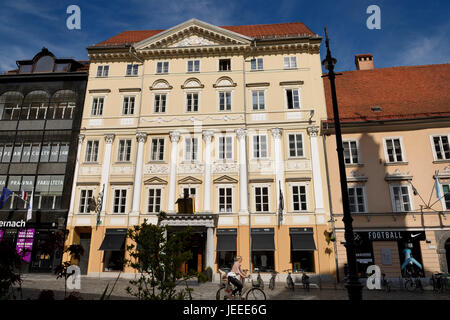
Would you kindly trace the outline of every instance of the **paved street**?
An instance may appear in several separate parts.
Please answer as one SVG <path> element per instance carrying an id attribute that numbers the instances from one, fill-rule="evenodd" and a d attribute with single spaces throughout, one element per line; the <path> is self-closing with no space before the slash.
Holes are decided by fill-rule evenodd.
<path id="1" fill-rule="evenodd" d="M 275 290 L 271 291 L 266 283 L 265 293 L 268 299 L 277 300 L 347 300 L 347 292 L 341 285 L 336 288 L 332 285 L 319 289 L 313 288 L 308 292 L 299 287 L 293 292 L 285 289 L 285 283 L 277 283 Z M 23 299 L 36 299 L 41 290 L 54 290 L 56 300 L 64 298 L 64 280 L 58 279 L 53 275 L 33 274 L 26 274 L 22 285 L 23 291 Z M 373 291 L 363 290 L 363 299 L 368 300 L 450 300 L 450 292 L 444 293 L 435 293 L 429 290 L 422 292 L 409 292 L 395 287 L 393 292 L 387 293 L 380 291 Z M 115 278 L 92 278 L 82 277 L 80 293 L 83 299 L 99 299 L 108 283 L 110 288 L 114 285 Z M 192 283 L 193 293 L 193 299 L 198 300 L 214 300 L 218 285 L 217 283 L 208 283 L 200 284 Z M 126 287 L 129 286 L 129 279 L 118 279 L 110 299 L 135 299 L 126 292 Z"/>

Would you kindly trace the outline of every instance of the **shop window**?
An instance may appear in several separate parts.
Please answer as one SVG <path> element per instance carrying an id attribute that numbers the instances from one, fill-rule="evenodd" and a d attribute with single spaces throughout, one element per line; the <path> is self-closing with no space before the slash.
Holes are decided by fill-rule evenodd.
<path id="1" fill-rule="evenodd" d="M 123 271 L 124 249 L 119 250 L 121 251 L 104 251 L 104 271 Z"/>
<path id="2" fill-rule="evenodd" d="M 230 271 L 234 263 L 234 259 L 236 256 L 236 251 L 221 251 L 217 253 L 217 260 L 218 268 L 225 271 Z"/>
<path id="3" fill-rule="evenodd" d="M 315 272 L 314 255 L 314 251 L 291 251 L 291 256 L 292 268 L 293 272 Z"/>
<path id="4" fill-rule="evenodd" d="M 261 272 L 269 272 L 273 270 L 274 270 L 274 251 L 257 251 L 252 253 L 252 260 L 253 270 L 257 269 Z"/>
<path id="5" fill-rule="evenodd" d="M 420 276 L 424 276 L 422 257 L 420 245 L 420 240 L 408 242 L 398 241 L 398 250 L 400 258 L 400 264 L 402 267 L 407 257 L 409 257 L 412 263 L 406 264 L 402 269 L 402 276 L 407 277 L 411 275 L 415 277 Z M 417 262 L 420 266 L 415 263 Z"/>

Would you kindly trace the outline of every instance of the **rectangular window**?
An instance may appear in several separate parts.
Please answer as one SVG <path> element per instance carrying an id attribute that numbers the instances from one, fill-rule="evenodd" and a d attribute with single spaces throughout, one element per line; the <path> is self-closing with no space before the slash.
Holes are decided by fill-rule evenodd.
<path id="1" fill-rule="evenodd" d="M 119 148 L 118 161 L 123 161 L 121 162 L 130 161 L 131 153 L 131 140 L 120 140 L 119 143 Z"/>
<path id="2" fill-rule="evenodd" d="M 231 160 L 232 158 L 232 137 L 219 137 L 219 159 L 222 160 Z"/>
<path id="3" fill-rule="evenodd" d="M 98 66 L 97 71 L 97 77 L 108 77 L 109 71 L 109 66 L 107 65 L 103 66 Z"/>
<path id="4" fill-rule="evenodd" d="M 188 93 L 186 94 L 187 102 L 187 111 L 190 112 L 194 112 L 198 111 L 198 93 Z"/>
<path id="5" fill-rule="evenodd" d="M 220 188 L 218 189 L 219 193 L 219 212 L 222 213 L 231 213 L 232 211 L 232 188 Z"/>
<path id="6" fill-rule="evenodd" d="M 387 162 L 401 162 L 403 161 L 401 144 L 400 139 L 396 138 L 397 139 L 385 139 L 387 155 L 388 157 Z"/>
<path id="7" fill-rule="evenodd" d="M 284 69 L 293 69 L 297 68 L 296 57 L 294 56 L 290 57 L 284 57 Z"/>
<path id="8" fill-rule="evenodd" d="M 268 187 L 255 187 L 255 211 L 258 212 L 268 212 L 269 210 L 269 204 Z"/>
<path id="9" fill-rule="evenodd" d="M 164 139 L 162 138 L 155 138 L 157 139 L 152 139 L 151 148 L 151 160 L 154 161 L 162 161 L 164 158 Z"/>
<path id="10" fill-rule="evenodd" d="M 231 110 L 231 92 L 229 91 L 225 92 L 219 92 L 219 110 L 222 111 L 227 110 L 227 111 Z"/>
<path id="11" fill-rule="evenodd" d="M 185 141 L 185 160 L 188 161 L 196 161 L 197 159 L 197 138 L 186 138 Z"/>
<path id="12" fill-rule="evenodd" d="M 99 141 L 87 141 L 86 150 L 85 161 L 88 162 L 97 162 L 98 155 Z"/>
<path id="13" fill-rule="evenodd" d="M 357 141 L 345 141 L 343 142 L 344 154 L 344 158 L 345 164 L 356 164 L 359 162 L 358 158 L 358 154 Z"/>
<path id="14" fill-rule="evenodd" d="M 114 191 L 114 200 L 113 213 L 125 213 L 126 207 L 126 200 L 127 190 L 125 189 L 117 189 L 115 190 Z"/>
<path id="15" fill-rule="evenodd" d="M 299 89 L 286 89 L 287 107 L 289 109 L 299 109 L 300 107 L 300 98 Z"/>
<path id="16" fill-rule="evenodd" d="M 444 201 L 445 205 L 445 210 L 450 210 L 450 184 L 444 184 L 442 185 Z"/>
<path id="17" fill-rule="evenodd" d="M 154 112 L 157 113 L 164 113 L 166 110 L 166 108 L 167 94 L 157 94 L 155 95 Z"/>
<path id="18" fill-rule="evenodd" d="M 159 74 L 164 73 L 168 73 L 169 66 L 169 62 L 165 61 L 166 62 L 157 62 L 157 73 Z"/>
<path id="19" fill-rule="evenodd" d="M 12 162 L 20 162 L 21 160 L 22 148 L 23 148 L 22 144 L 16 144 L 14 147 L 12 158 Z"/>
<path id="20" fill-rule="evenodd" d="M 219 71 L 230 71 L 231 69 L 231 59 L 219 59 Z"/>
<path id="21" fill-rule="evenodd" d="M 31 143 L 26 143 L 23 145 L 22 156 L 21 162 L 30 162 L 31 153 L 32 145 Z M 1 155 L 0 157 L 1 159 Z"/>
<path id="22" fill-rule="evenodd" d="M 350 212 L 353 213 L 359 213 L 366 212 L 364 197 L 364 188 L 362 187 L 349 187 L 348 190 L 349 201 L 350 207 Z"/>
<path id="23" fill-rule="evenodd" d="M 129 76 L 137 76 L 138 74 L 138 67 L 140 67 L 136 64 L 128 64 L 127 66 L 126 75 Z"/>
<path id="24" fill-rule="evenodd" d="M 450 158 L 450 151 L 449 140 L 448 136 L 434 136 L 433 138 L 433 142 L 436 155 L 436 160 L 449 160 Z"/>
<path id="25" fill-rule="evenodd" d="M 150 213 L 159 213 L 161 210 L 161 189 L 159 188 L 150 188 L 149 191 L 148 211 Z"/>
<path id="26" fill-rule="evenodd" d="M 93 198 L 93 190 L 81 190 L 80 197 L 79 213 L 89 213 L 89 199 Z"/>
<path id="27" fill-rule="evenodd" d="M 101 116 L 103 112 L 104 97 L 95 97 L 92 102 L 91 115 L 94 116 Z"/>
<path id="28" fill-rule="evenodd" d="M 263 70 L 263 58 L 253 58 L 255 59 L 251 59 L 251 70 Z"/>
<path id="29" fill-rule="evenodd" d="M 52 143 L 51 146 L 51 148 L 49 162 L 57 162 L 59 157 L 59 151 L 60 147 L 58 143 Z"/>
<path id="30" fill-rule="evenodd" d="M 30 162 L 37 162 L 39 161 L 40 149 L 40 144 L 36 143 L 35 142 L 32 146 L 31 154 L 30 158 Z"/>
<path id="31" fill-rule="evenodd" d="M 258 136 L 253 136 L 253 152 L 254 158 L 266 158 L 267 156 L 267 137 L 264 135 L 256 135 Z"/>
<path id="32" fill-rule="evenodd" d="M 305 186 L 292 186 L 293 204 L 293 210 L 296 211 L 306 211 L 307 209 L 306 188 Z"/>
<path id="33" fill-rule="evenodd" d="M 410 202 L 409 191 L 407 186 L 392 186 L 393 206 L 394 212 L 406 212 L 411 211 L 411 206 Z"/>
<path id="34" fill-rule="evenodd" d="M 11 161 L 13 146 L 12 144 L 7 144 L 3 146 L 3 150 L 2 161 L 4 163 L 9 163 Z"/>
<path id="35" fill-rule="evenodd" d="M 61 143 L 60 146 L 58 160 L 58 162 L 67 162 L 69 150 L 69 144 L 67 143 Z"/>
<path id="36" fill-rule="evenodd" d="M 200 70 L 200 60 L 189 60 L 187 63 L 187 72 L 199 72 Z"/>
<path id="37" fill-rule="evenodd" d="M 292 157 L 302 157 L 303 155 L 303 149 L 302 134 L 290 134 L 288 135 L 289 141 L 289 156 Z"/>
<path id="38" fill-rule="evenodd" d="M 130 115 L 134 114 L 135 98 L 136 97 L 130 96 L 126 97 L 124 97 L 123 104 L 123 115 Z"/>
<path id="39" fill-rule="evenodd" d="M 252 91 L 252 100 L 253 110 L 264 110 L 265 108 L 265 97 L 264 90 L 259 90 L 255 91 Z"/>
<path id="40" fill-rule="evenodd" d="M 40 162 L 48 162 L 50 157 L 50 153 L 51 145 L 48 143 L 46 143 L 42 145 L 40 157 Z"/>

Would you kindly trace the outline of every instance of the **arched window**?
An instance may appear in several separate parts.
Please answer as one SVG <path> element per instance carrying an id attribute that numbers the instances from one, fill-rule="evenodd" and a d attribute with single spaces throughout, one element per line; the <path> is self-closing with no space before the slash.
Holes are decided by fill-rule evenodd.
<path id="1" fill-rule="evenodd" d="M 51 56 L 47 55 L 42 57 L 36 62 L 34 72 L 51 72 L 53 71 L 54 63 L 54 58 Z"/>
<path id="2" fill-rule="evenodd" d="M 19 118 L 20 110 L 20 106 L 23 100 L 23 94 L 19 92 L 11 91 L 3 93 L 0 97 L 0 120 L 16 120 Z"/>
<path id="3" fill-rule="evenodd" d="M 45 91 L 37 90 L 31 92 L 27 94 L 23 102 L 20 119 L 24 120 L 45 119 L 47 112 L 50 95 Z"/>
<path id="4" fill-rule="evenodd" d="M 52 98 L 51 98 L 49 110 L 47 114 L 47 119 L 72 119 L 74 110 L 76 105 L 76 101 L 77 95 L 74 91 L 70 90 L 59 90 L 53 94 Z"/>

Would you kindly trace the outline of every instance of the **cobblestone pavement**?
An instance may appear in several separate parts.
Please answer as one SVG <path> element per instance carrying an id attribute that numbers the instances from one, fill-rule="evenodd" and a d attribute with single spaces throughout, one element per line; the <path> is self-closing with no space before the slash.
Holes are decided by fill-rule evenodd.
<path id="1" fill-rule="evenodd" d="M 273 300 L 348 300 L 347 291 L 341 286 L 336 287 L 333 285 L 325 286 L 321 289 L 311 288 L 310 291 L 306 291 L 300 287 L 296 287 L 294 292 L 290 291 L 285 288 L 285 283 L 277 283 L 275 290 L 269 290 L 267 284 L 264 289 L 268 299 Z M 23 289 L 23 299 L 36 299 L 41 290 L 54 290 L 56 300 L 64 298 L 64 279 L 56 279 L 55 275 L 42 274 L 24 274 L 22 287 Z M 370 291 L 365 289 L 363 292 L 363 299 L 368 300 L 450 300 L 450 292 L 444 293 L 435 293 L 429 290 L 422 292 L 410 292 L 397 288 L 388 294 L 382 291 Z M 81 289 L 77 290 L 81 295 L 83 299 L 99 299 L 108 283 L 110 289 L 116 280 L 115 278 L 89 278 L 85 276 L 81 278 Z M 215 300 L 216 291 L 220 286 L 216 283 L 208 283 L 198 284 L 192 281 L 190 285 L 193 289 L 192 297 L 196 300 Z M 129 279 L 119 279 L 116 284 L 110 299 L 137 299 L 126 292 L 126 287 L 130 286 Z M 68 294 L 72 290 L 67 290 Z M 16 294 L 19 299 L 20 295 Z"/>

